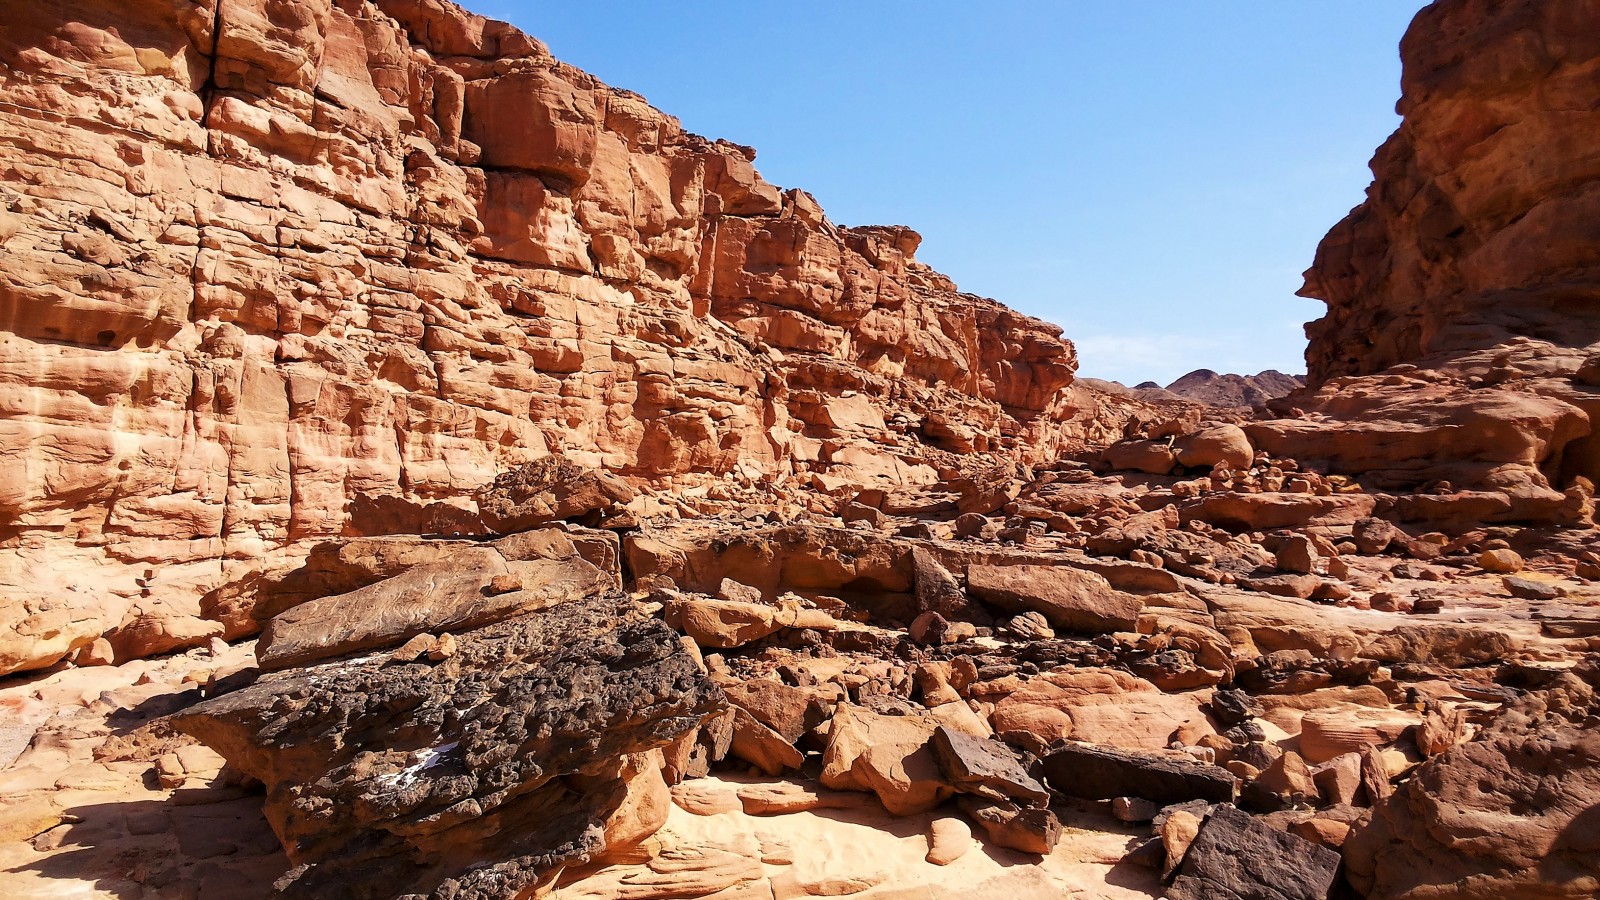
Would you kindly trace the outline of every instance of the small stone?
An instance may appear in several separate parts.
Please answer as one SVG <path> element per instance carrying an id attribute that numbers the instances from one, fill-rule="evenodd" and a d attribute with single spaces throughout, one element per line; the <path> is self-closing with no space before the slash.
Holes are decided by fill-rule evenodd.
<path id="1" fill-rule="evenodd" d="M 1140 823 L 1152 821 L 1161 810 L 1159 804 L 1137 797 L 1118 797 L 1111 800 L 1111 810 L 1113 817 L 1120 821 L 1128 823 Z"/>
<path id="2" fill-rule="evenodd" d="M 447 633 L 440 636 L 426 654 L 428 660 L 432 662 L 440 662 L 454 655 L 458 648 L 457 640 L 453 634 Z"/>
<path id="3" fill-rule="evenodd" d="M 1006 625 L 1006 631 L 1017 638 L 1025 640 L 1050 640 L 1055 638 L 1055 633 L 1048 621 L 1041 613 L 1031 611 L 1022 613 L 1012 618 Z"/>
<path id="4" fill-rule="evenodd" d="M 1370 606 L 1372 610 L 1384 612 L 1408 612 L 1412 607 L 1412 601 L 1393 592 L 1379 592 L 1373 594 L 1370 600 Z"/>
<path id="5" fill-rule="evenodd" d="M 1442 611 L 1444 606 L 1443 598 L 1435 596 L 1417 596 L 1409 612 L 1413 614 L 1436 614 Z"/>
<path id="6" fill-rule="evenodd" d="M 440 639 L 426 632 L 412 637 L 393 652 L 390 657 L 397 663 L 408 663 L 415 662 L 424 655 L 432 652 Z"/>
<path id="7" fill-rule="evenodd" d="M 115 653 L 110 641 L 103 637 L 99 637 L 79 651 L 74 661 L 80 666 L 107 666 L 115 664 Z"/>
<path id="8" fill-rule="evenodd" d="M 1514 551 L 1509 549 L 1493 549 L 1483 551 L 1476 560 L 1479 566 L 1489 572 L 1507 574 L 1519 572 L 1524 568 L 1524 559 Z"/>
<path id="9" fill-rule="evenodd" d="M 162 789 L 171 790 L 178 788 L 183 784 L 187 776 L 181 761 L 176 753 L 165 753 L 158 758 L 155 765 L 155 771 L 159 785 Z"/>
<path id="10" fill-rule="evenodd" d="M 488 587 L 488 592 L 492 595 L 501 595 L 521 590 L 523 585 L 520 577 L 510 573 L 503 573 L 493 576 Z"/>
<path id="11" fill-rule="evenodd" d="M 759 604 L 763 603 L 763 596 L 760 590 L 754 587 L 746 585 L 728 578 L 724 578 L 719 585 L 717 597 L 722 600 L 740 603 Z"/>
<path id="12" fill-rule="evenodd" d="M 948 865 L 963 856 L 972 846 L 972 834 L 970 826 L 961 818 L 953 816 L 935 817 L 930 824 L 929 839 L 929 849 L 925 858 L 927 862 L 937 865 Z"/>
<path id="13" fill-rule="evenodd" d="M 967 513 L 958 516 L 954 522 L 954 529 L 956 537 L 967 538 L 978 537 L 990 521 L 980 513 Z"/>
<path id="14" fill-rule="evenodd" d="M 1310 574 L 1314 572 L 1319 558 L 1313 542 L 1306 535 L 1296 534 L 1289 537 L 1277 554 L 1277 567 L 1283 571 L 1301 574 Z"/>
<path id="15" fill-rule="evenodd" d="M 1169 815 L 1161 827 L 1160 836 L 1166 853 L 1163 868 L 1163 877 L 1170 876 L 1181 864 L 1190 847 L 1198 835 L 1203 821 L 1200 817 L 1186 810 L 1177 810 Z"/>
<path id="16" fill-rule="evenodd" d="M 1513 596 L 1523 599 L 1539 601 L 1545 601 L 1558 599 L 1566 592 L 1557 585 L 1525 578 L 1507 575 L 1502 580 L 1503 585 Z"/>
<path id="17" fill-rule="evenodd" d="M 949 631 L 949 622 L 937 612 L 929 610 L 917 616 L 909 626 L 908 631 L 911 638 L 915 643 L 925 645 L 936 645 L 943 644 Z"/>

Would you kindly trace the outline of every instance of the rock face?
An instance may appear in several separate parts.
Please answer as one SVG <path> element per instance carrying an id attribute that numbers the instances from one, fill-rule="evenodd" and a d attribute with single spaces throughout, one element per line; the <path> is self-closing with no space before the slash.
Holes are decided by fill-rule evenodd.
<path id="1" fill-rule="evenodd" d="M 1309 326 L 1308 366 L 1312 385 L 1340 375 L 1366 375 L 1431 356 L 1494 347 L 1518 336 L 1579 348 L 1600 340 L 1600 322 L 1591 305 L 1600 277 L 1595 253 L 1600 178 L 1600 111 L 1594 104 L 1596 71 L 1600 66 L 1599 6 L 1589 0 L 1494 2 L 1490 0 L 1456 0 L 1431 4 L 1417 15 L 1402 43 L 1402 124 L 1371 161 L 1375 179 L 1366 199 L 1321 244 L 1301 294 L 1327 302 L 1328 315 Z"/>
<path id="2" fill-rule="evenodd" d="M 509 897 L 554 869 L 623 848 L 633 779 L 660 781 L 659 764 L 636 759 L 684 734 L 721 708 L 721 692 L 708 682 L 670 629 L 633 611 L 629 602 L 599 599 L 566 604 L 458 636 L 456 653 L 439 662 L 399 662 L 389 653 L 262 676 L 253 685 L 196 705 L 175 718 L 176 727 L 195 736 L 267 786 L 266 812 L 294 867 L 281 886 L 290 897 Z"/>
<path id="3" fill-rule="evenodd" d="M 1592 687 L 1569 676 L 1562 688 L 1507 712 L 1479 739 L 1457 747 L 1428 762 L 1376 811 L 1370 826 L 1355 833 L 1348 845 L 1347 860 L 1352 883 L 1369 894 L 1393 899 L 1523 897 L 1576 898 L 1600 894 L 1600 730 L 1594 723 L 1599 706 Z"/>
<path id="4" fill-rule="evenodd" d="M 1568 525 L 1589 521 L 1592 485 L 1600 476 L 1600 441 L 1594 430 L 1595 343 L 1600 340 L 1600 317 L 1592 303 L 1600 284 L 1596 255 L 1600 159 L 1593 149 L 1600 129 L 1596 74 L 1600 68 L 1600 8 L 1592 0 L 1455 0 L 1430 4 L 1417 15 L 1402 43 L 1402 124 L 1373 159 L 1374 182 L 1363 202 L 1323 240 L 1301 294 L 1327 302 L 1327 315 L 1308 326 L 1308 389 L 1271 404 L 1282 418 L 1248 427 L 1256 447 L 1352 475 L 1381 490 L 1445 485 L 1476 496 L 1411 506 L 1407 516 L 1437 521 L 1537 521 Z"/>
<path id="5" fill-rule="evenodd" d="M 933 481 L 922 460 L 946 451 L 1044 459 L 1095 412 L 1095 400 L 1069 388 L 1076 358 L 1057 328 L 964 293 L 913 258 L 920 238 L 907 227 L 837 227 L 803 190 L 781 191 L 756 174 L 750 149 L 689 134 L 642 99 L 556 61 L 537 40 L 439 0 L 147 3 L 85 2 L 8 9 L 0 47 L 0 393 L 1 630 L 0 673 L 47 665 L 107 632 L 153 620 L 181 629 L 222 568 L 256 565 L 316 538 L 394 525 L 405 508 L 445 524 L 500 472 L 550 452 L 629 477 L 784 481 L 820 477 L 843 486 Z M 150 566 L 173 608 L 140 606 Z"/>

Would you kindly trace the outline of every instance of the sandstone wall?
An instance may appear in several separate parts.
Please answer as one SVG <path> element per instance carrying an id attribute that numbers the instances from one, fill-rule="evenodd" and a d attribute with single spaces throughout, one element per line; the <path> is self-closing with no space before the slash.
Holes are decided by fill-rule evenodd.
<path id="1" fill-rule="evenodd" d="M 1600 340 L 1600 106 L 1595 103 L 1600 76 L 1600 3 L 1595 0 L 1454 0 L 1433 3 L 1418 14 L 1403 41 L 1403 123 L 1371 161 L 1375 180 L 1364 201 L 1324 239 L 1301 294 L 1327 302 L 1328 314 L 1307 327 L 1309 378 L 1314 385 L 1334 376 L 1371 374 L 1400 363 L 1498 345 L 1517 336 L 1578 348 Z"/>
<path id="2" fill-rule="evenodd" d="M 504 467 L 553 451 L 636 478 L 780 483 L 826 475 L 833 484 L 931 481 L 939 452 L 1043 458 L 1086 427 L 1067 420 L 1096 403 L 1069 388 L 1076 358 L 1057 328 L 967 294 L 913 258 L 920 237 L 905 227 L 844 228 L 830 222 L 811 195 L 766 184 L 752 166 L 753 150 L 692 135 L 640 98 L 556 61 L 536 39 L 438 0 L 86 0 L 79 3 L 9 3 L 0 19 L 0 587 L 4 625 L 30 637 L 29 659 L 0 659 L 0 672 L 46 661 L 110 628 L 130 625 L 183 585 L 207 586 L 232 561 L 250 565 L 298 541 L 352 531 L 356 497 L 460 504 Z"/>

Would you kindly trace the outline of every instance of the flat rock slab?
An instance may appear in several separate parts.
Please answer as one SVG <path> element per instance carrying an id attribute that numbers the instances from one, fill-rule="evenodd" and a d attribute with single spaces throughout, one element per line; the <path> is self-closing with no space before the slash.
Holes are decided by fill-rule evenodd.
<path id="1" fill-rule="evenodd" d="M 499 548 L 463 548 L 444 559 L 411 568 L 395 576 L 344 594 L 313 600 L 280 613 L 265 625 L 257 656 L 264 670 L 273 671 L 381 647 L 398 645 L 419 634 L 466 630 L 568 601 L 595 596 L 613 588 L 610 576 L 580 557 L 571 542 L 564 542 L 566 555 L 552 558 L 509 559 Z M 497 594 L 491 586 L 497 577 L 510 580 L 518 588 Z"/>
<path id="2" fill-rule="evenodd" d="M 1021 801 L 1028 805 L 1048 803 L 1050 795 L 1043 785 L 1029 775 L 1013 749 L 998 741 L 978 737 L 940 725 L 933 733 L 931 747 L 943 775 L 959 791 L 998 798 L 1003 797 Z"/>
<path id="3" fill-rule="evenodd" d="M 387 653 L 262 676 L 251 686 L 202 702 L 175 717 L 173 723 L 267 786 L 265 810 L 295 867 L 280 885 L 286 896 L 328 898 L 401 896 L 510 897 L 556 868 L 606 850 L 603 825 L 626 797 L 618 759 L 664 745 L 723 708 L 723 699 L 672 631 L 623 598 L 594 598 L 511 619 L 459 636 L 457 653 L 438 663 L 396 663 Z"/>
<path id="4" fill-rule="evenodd" d="M 1268 825 L 1232 807 L 1220 806 L 1210 814 L 1184 857 L 1179 872 L 1166 896 L 1171 900 L 1326 900 L 1333 886 L 1341 859 L 1337 852 Z"/>
<path id="5" fill-rule="evenodd" d="M 1050 788 L 1069 797 L 1102 800 L 1124 797 L 1137 797 L 1163 804 L 1197 800 L 1231 803 L 1235 795 L 1235 780 L 1231 773 L 1219 767 L 1181 758 L 1157 754 L 1117 750 L 1080 744 L 1064 744 L 1043 758 L 1045 779 Z"/>
<path id="6" fill-rule="evenodd" d="M 1064 565 L 1048 566 L 1020 565 L 1003 566 L 973 565 L 968 567 L 968 586 L 972 593 L 984 601 L 1008 613 L 1038 612 L 1057 629 L 1085 633 L 1101 633 L 1135 630 L 1142 603 L 1138 597 L 1117 591 L 1102 575 Z"/>

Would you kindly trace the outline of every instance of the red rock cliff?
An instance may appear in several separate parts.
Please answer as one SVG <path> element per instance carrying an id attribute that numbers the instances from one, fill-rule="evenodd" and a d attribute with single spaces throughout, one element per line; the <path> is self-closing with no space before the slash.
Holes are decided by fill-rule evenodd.
<path id="1" fill-rule="evenodd" d="M 1420 11 L 1400 46 L 1404 63 L 1401 128 L 1376 152 L 1368 197 L 1324 239 L 1301 294 L 1327 302 L 1328 315 L 1307 327 L 1309 380 L 1315 385 L 1333 376 L 1374 374 L 1396 364 L 1494 346 L 1519 335 L 1572 348 L 1600 341 L 1600 103 L 1600 3 L 1595 0 L 1447 0 Z"/>
<path id="2" fill-rule="evenodd" d="M 536 39 L 438 0 L 90 0 L 9 4 L 0 27 L 0 208 L 0 583 L 4 625 L 31 636 L 25 659 L 0 659 L 0 672 L 50 661 L 91 636 L 151 616 L 151 587 L 207 586 L 232 562 L 250 564 L 298 541 L 350 531 L 357 498 L 461 504 L 504 467 L 551 452 L 642 479 L 763 482 L 830 477 L 828 484 L 929 482 L 940 450 L 1013 459 L 1050 453 L 1072 429 L 1074 352 L 1056 328 L 965 293 L 913 258 L 920 237 L 905 227 L 844 228 L 829 221 L 812 196 L 762 181 L 746 148 L 696 137 L 640 98 L 556 61 Z"/>

